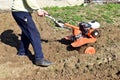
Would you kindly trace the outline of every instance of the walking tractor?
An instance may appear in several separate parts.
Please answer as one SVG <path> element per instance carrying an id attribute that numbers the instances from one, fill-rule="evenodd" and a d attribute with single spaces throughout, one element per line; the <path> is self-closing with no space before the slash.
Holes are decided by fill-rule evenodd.
<path id="1" fill-rule="evenodd" d="M 49 15 L 46 15 L 47 17 L 54 21 L 54 23 L 58 25 L 59 27 L 63 28 L 67 27 L 72 28 L 72 35 L 68 36 L 65 37 L 66 40 L 72 41 L 71 46 L 75 48 L 76 47 L 80 47 L 86 44 L 90 43 L 94 43 L 98 40 L 97 39 L 100 35 L 99 29 L 100 27 L 100 23 L 94 20 L 89 22 L 81 22 L 77 25 L 79 26 L 75 26 L 60 20 L 56 20 L 56 19 Z M 95 54 L 95 48 L 93 47 L 88 47 L 87 49 L 86 47 L 85 53 L 90 54 Z"/>

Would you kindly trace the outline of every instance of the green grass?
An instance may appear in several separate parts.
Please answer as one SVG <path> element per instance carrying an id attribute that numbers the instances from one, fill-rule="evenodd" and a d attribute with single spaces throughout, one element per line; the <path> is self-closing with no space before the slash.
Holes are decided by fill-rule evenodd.
<path id="1" fill-rule="evenodd" d="M 79 6 L 75 6 L 59 7 L 46 7 L 45 10 L 47 10 L 49 13 L 50 14 L 57 19 L 60 19 L 66 21 L 64 22 L 68 22 L 75 25 L 80 22 L 84 22 L 94 20 L 96 20 L 100 22 L 113 23 L 117 22 L 116 21 L 120 16 L 120 5 L 118 4 L 108 4 L 104 5 L 91 5 L 85 6 L 85 7 L 81 5 Z"/>

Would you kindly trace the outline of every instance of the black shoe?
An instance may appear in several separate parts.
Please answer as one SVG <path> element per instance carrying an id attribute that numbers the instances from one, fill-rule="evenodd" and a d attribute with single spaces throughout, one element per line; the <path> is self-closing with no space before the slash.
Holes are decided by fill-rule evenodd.
<path id="1" fill-rule="evenodd" d="M 30 51 L 25 51 L 27 52 L 21 52 L 23 53 L 19 52 L 16 54 L 19 56 L 28 56 L 32 54 Z"/>
<path id="2" fill-rule="evenodd" d="M 17 53 L 18 56 L 25 56 L 25 53 Z"/>
<path id="3" fill-rule="evenodd" d="M 53 63 L 44 59 L 41 59 L 37 61 L 34 63 L 38 66 L 47 67 Z"/>

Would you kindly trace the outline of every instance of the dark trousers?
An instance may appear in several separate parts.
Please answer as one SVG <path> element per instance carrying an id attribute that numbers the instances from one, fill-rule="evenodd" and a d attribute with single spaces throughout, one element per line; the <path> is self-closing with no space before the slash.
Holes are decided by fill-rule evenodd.
<path id="1" fill-rule="evenodd" d="M 31 43 L 33 47 L 35 54 L 35 60 L 38 60 L 44 58 L 41 45 L 41 40 L 40 35 L 32 18 L 31 14 L 27 12 L 12 12 L 12 14 L 15 20 L 21 29 L 22 31 L 21 38 L 21 42 L 20 47 L 18 53 L 22 53 L 20 54 L 25 53 L 28 51 L 29 44 Z"/>

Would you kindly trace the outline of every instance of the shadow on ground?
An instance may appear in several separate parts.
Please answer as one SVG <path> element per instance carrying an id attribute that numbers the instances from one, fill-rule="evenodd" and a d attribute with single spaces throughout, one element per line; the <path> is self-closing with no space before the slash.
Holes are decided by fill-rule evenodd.
<path id="1" fill-rule="evenodd" d="M 1 42 L 12 47 L 14 47 L 18 50 L 17 51 L 19 50 L 20 40 L 18 38 L 20 35 L 21 34 L 17 35 L 15 34 L 13 30 L 9 29 L 7 30 L 6 30 L 3 32 L 2 32 L 0 36 Z M 25 55 L 32 61 L 33 65 L 34 63 L 34 55 L 32 55 L 31 51 L 27 51 L 29 52 Z"/>

